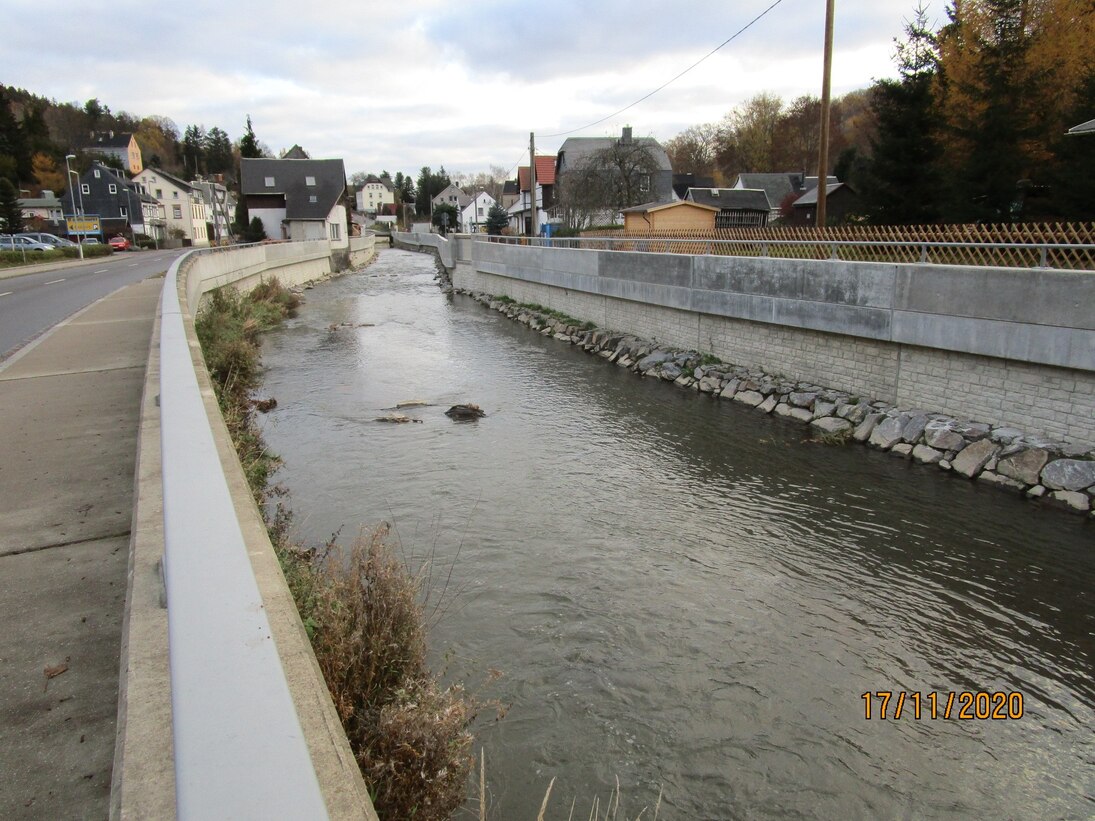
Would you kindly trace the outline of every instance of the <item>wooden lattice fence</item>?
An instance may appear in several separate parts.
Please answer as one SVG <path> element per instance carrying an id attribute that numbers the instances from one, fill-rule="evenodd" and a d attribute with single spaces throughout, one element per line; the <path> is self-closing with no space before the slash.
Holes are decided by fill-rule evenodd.
<path id="1" fill-rule="evenodd" d="M 941 264 L 1037 267 L 1044 264 L 1057 269 L 1095 270 L 1095 230 L 1095 223 L 887 226 L 848 225 L 819 228 L 797 226 L 733 227 L 707 231 L 690 230 L 639 232 L 613 231 L 583 232 L 582 239 L 611 238 L 605 248 L 672 253 L 826 259 L 833 256 L 852 261 L 929 262 Z M 1044 249 L 1044 245 L 1083 246 Z M 955 243 L 927 247 L 923 243 Z M 834 252 L 833 242 L 850 243 L 838 246 Z"/>

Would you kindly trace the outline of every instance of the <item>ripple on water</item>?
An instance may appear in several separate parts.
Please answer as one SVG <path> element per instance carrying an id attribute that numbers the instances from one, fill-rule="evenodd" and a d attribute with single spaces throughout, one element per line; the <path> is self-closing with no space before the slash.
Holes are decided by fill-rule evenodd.
<path id="1" fill-rule="evenodd" d="M 319 541 L 341 526 L 393 519 L 408 555 L 454 563 L 450 589 L 461 591 L 432 633 L 433 652 L 473 686 L 493 667 L 505 675 L 483 694 L 512 705 L 505 719 L 481 729 L 498 817 L 534 818 L 551 776 L 558 806 L 604 800 L 619 775 L 629 818 L 666 788 L 662 818 L 853 818 L 1086 817 L 1094 808 L 1095 613 L 1089 598 L 1095 563 L 1090 524 L 865 449 L 808 445 L 801 426 L 631 375 L 435 288 L 431 257 L 387 250 L 364 272 L 310 290 L 301 315 L 267 338 L 265 393 L 279 400 L 266 422 L 269 443 L 287 462 L 278 478 L 289 487 L 305 534 Z M 1027 711 L 1023 721 L 863 721 L 863 691 L 1022 690 Z M 423 424 L 373 425 L 377 411 L 408 399 L 428 399 L 436 405 L 408 411 Z M 441 412 L 459 401 L 475 401 L 489 413 L 475 424 L 454 425 Z M 327 329 L 340 321 L 373 327 Z"/>

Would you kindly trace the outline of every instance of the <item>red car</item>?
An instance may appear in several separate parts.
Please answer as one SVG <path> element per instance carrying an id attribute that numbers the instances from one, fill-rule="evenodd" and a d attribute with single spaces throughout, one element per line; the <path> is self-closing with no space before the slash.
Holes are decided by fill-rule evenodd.
<path id="1" fill-rule="evenodd" d="M 122 236 L 117 236 L 109 239 L 109 245 L 116 251 L 123 251 L 130 250 L 132 246 L 129 240 Z"/>

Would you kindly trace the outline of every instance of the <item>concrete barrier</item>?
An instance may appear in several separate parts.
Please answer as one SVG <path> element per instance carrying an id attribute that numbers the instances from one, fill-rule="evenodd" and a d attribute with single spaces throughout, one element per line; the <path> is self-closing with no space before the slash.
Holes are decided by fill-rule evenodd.
<path id="1" fill-rule="evenodd" d="M 283 283 L 295 284 L 330 273 L 330 254 L 324 241 L 198 252 L 179 258 L 167 274 L 158 329 L 160 346 L 150 359 L 137 472 L 139 477 L 130 596 L 139 608 L 127 614 L 126 656 L 120 712 L 112 818 L 161 816 L 170 808 L 181 818 L 255 818 L 286 817 L 376 819 L 369 796 L 223 422 L 194 329 L 193 317 L 202 294 L 227 284 L 245 287 L 263 277 L 277 276 Z M 156 624 L 157 551 L 163 558 L 169 639 Z M 140 693 L 160 706 L 134 710 L 127 696 Z M 147 400 L 158 392 L 159 413 L 149 412 Z M 165 642 L 170 651 L 170 682 L 163 661 Z M 165 737 L 175 742 L 165 754 Z M 161 436 L 148 429 L 158 423 Z"/>
<path id="2" fill-rule="evenodd" d="M 460 234 L 446 241 L 433 235 L 396 234 L 404 247 L 436 247 L 457 288 L 508 296 L 520 302 L 537 303 L 607 327 L 672 345 L 711 353 L 728 362 L 758 368 L 911 407 L 925 407 L 1087 444 L 1095 438 L 1095 273 L 1074 271 L 668 254 L 519 245 Z"/>

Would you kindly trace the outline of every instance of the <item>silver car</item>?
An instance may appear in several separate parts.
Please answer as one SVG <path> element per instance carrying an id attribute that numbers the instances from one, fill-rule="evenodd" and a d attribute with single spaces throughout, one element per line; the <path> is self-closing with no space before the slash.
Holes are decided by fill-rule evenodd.
<path id="1" fill-rule="evenodd" d="M 28 232 L 23 232 L 15 235 L 55 248 L 72 247 L 76 247 L 77 244 L 66 238 L 52 234 L 43 232 L 36 233 Z"/>
<path id="2" fill-rule="evenodd" d="M 0 236 L 0 250 L 7 251 L 46 251 L 51 249 L 51 247 L 22 236 Z"/>

